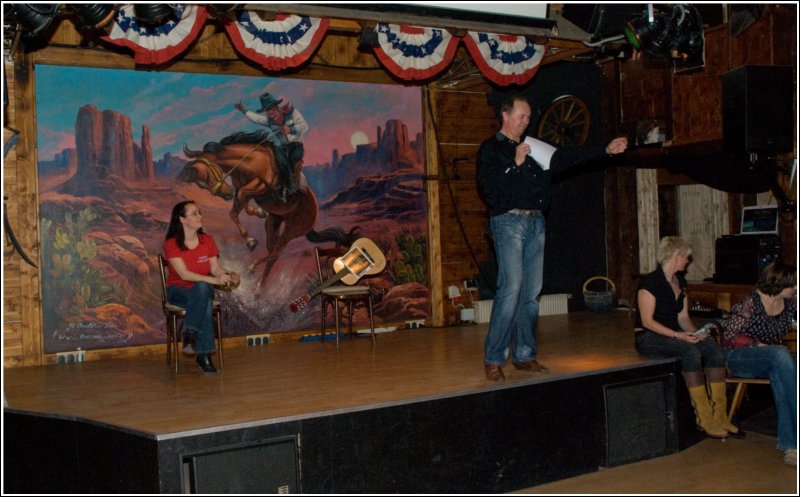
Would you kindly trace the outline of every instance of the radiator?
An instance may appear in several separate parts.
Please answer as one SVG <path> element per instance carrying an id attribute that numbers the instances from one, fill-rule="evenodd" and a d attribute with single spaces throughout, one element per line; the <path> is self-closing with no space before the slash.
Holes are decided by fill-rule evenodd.
<path id="1" fill-rule="evenodd" d="M 570 297 L 570 294 L 552 294 L 548 295 L 541 295 L 539 299 L 540 309 L 540 316 L 552 315 L 567 314 L 568 310 L 567 302 Z M 488 323 L 490 319 L 492 310 L 493 300 L 479 300 L 474 303 L 475 313 L 475 323 Z"/>
<path id="2" fill-rule="evenodd" d="M 490 319 L 493 301 L 494 300 L 479 300 L 474 302 L 475 316 L 475 323 L 488 323 Z"/>
<path id="3" fill-rule="evenodd" d="M 539 300 L 540 306 L 540 315 L 553 315 L 568 314 L 568 300 L 571 296 L 568 294 L 551 294 L 549 295 L 541 295 Z"/>

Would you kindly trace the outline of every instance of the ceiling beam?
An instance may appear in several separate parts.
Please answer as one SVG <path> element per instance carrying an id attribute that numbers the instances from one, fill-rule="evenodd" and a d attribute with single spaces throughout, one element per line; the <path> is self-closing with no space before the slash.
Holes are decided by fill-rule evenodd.
<path id="1" fill-rule="evenodd" d="M 317 17 L 367 21 L 451 29 L 461 29 L 502 34 L 533 36 L 548 38 L 557 36 L 558 32 L 556 22 L 550 19 L 525 18 L 492 14 L 475 14 L 474 17 L 481 19 L 492 19 L 490 22 L 422 14 L 421 12 L 438 12 L 443 9 L 434 10 L 420 6 L 417 12 L 390 11 L 389 8 L 400 8 L 395 4 L 296 4 L 290 3 L 282 4 L 248 3 L 244 8 L 248 10 L 264 12 L 269 15 L 280 14 L 293 14 Z"/>

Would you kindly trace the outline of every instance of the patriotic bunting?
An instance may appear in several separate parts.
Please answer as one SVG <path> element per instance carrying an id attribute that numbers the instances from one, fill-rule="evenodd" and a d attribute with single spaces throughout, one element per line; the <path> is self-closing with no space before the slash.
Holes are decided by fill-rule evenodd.
<path id="1" fill-rule="evenodd" d="M 381 63 L 391 72 L 400 78 L 406 80 L 420 80 L 429 78 L 439 73 L 449 65 L 455 56 L 458 40 L 447 31 L 442 29 L 380 23 L 378 27 L 378 34 L 379 46 L 375 48 L 376 55 Z"/>
<path id="2" fill-rule="evenodd" d="M 232 43 L 239 53 L 269 70 L 278 71 L 299 66 L 308 60 L 320 44 L 328 29 L 329 20 L 295 15 L 277 15 L 274 21 L 264 21 L 257 12 L 242 10 L 235 19 L 222 20 Z M 136 18 L 132 3 L 120 8 L 108 35 L 101 37 L 105 41 L 132 49 L 136 64 L 155 65 L 165 63 L 182 53 L 196 39 L 203 27 L 208 15 L 203 5 L 174 4 L 174 18 L 158 26 L 142 25 Z M 444 29 L 380 23 L 377 27 L 379 46 L 375 47 L 375 54 L 386 69 L 403 80 L 422 80 L 434 77 L 446 68 L 454 58 L 459 40 Z M 536 74 L 548 47 L 531 43 L 523 36 L 475 32 L 468 32 L 463 40 L 481 72 L 487 79 L 501 86 L 526 84 Z"/>
<path id="3" fill-rule="evenodd" d="M 227 22 L 225 26 L 230 39 L 239 53 L 269 70 L 277 71 L 298 66 L 307 60 L 313 53 L 321 42 L 328 28 L 330 20 L 292 15 L 278 15 L 275 21 L 263 21 L 257 12 L 242 11 L 235 21 Z"/>
<path id="4" fill-rule="evenodd" d="M 468 32 L 464 40 L 467 47 L 483 75 L 496 84 L 503 86 L 514 84 L 526 84 L 535 74 L 539 68 L 546 51 L 546 45 L 537 45 L 530 42 L 523 36 Z"/>
<path id="5" fill-rule="evenodd" d="M 151 26 L 139 23 L 134 14 L 134 8 L 131 3 L 120 8 L 108 35 L 100 37 L 105 41 L 132 49 L 134 53 L 134 59 L 137 64 L 155 65 L 164 63 L 172 59 L 184 51 L 197 37 L 204 24 L 208 14 L 201 5 L 175 5 L 175 19 L 158 26 Z"/>

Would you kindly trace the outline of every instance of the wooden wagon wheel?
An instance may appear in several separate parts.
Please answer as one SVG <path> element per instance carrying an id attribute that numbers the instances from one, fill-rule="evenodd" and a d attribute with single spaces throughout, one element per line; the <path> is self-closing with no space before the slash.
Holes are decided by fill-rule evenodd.
<path id="1" fill-rule="evenodd" d="M 537 130 L 537 138 L 559 146 L 582 146 L 588 137 L 591 121 L 588 109 L 584 102 L 575 96 L 564 95 L 553 100 L 541 117 Z"/>

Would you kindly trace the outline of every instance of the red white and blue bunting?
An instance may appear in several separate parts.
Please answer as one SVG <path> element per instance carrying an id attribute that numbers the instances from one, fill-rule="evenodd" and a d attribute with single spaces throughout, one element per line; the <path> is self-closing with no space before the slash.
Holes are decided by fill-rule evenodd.
<path id="1" fill-rule="evenodd" d="M 464 40 L 470 53 L 475 60 L 481 73 L 491 81 L 499 85 L 504 86 L 515 84 L 521 85 L 527 83 L 535 74 L 538 70 L 546 51 L 546 45 L 538 45 L 530 42 L 523 36 L 468 32 Z"/>
<path id="2" fill-rule="evenodd" d="M 182 53 L 196 39 L 204 24 L 208 14 L 201 5 L 175 5 L 175 19 L 158 26 L 141 25 L 134 14 L 134 7 L 131 3 L 120 8 L 108 35 L 103 35 L 102 39 L 113 44 L 130 48 L 134 53 L 134 60 L 137 64 L 152 65 L 165 63 Z"/>
<path id="3" fill-rule="evenodd" d="M 228 35 L 236 50 L 243 56 L 271 71 L 279 71 L 296 67 L 307 61 L 318 48 L 328 29 L 329 20 L 304 16 L 280 14 L 270 21 L 263 20 L 257 12 L 242 10 L 235 19 L 223 20 Z M 108 35 L 101 37 L 105 41 L 132 49 L 136 64 L 153 65 L 162 64 L 171 60 L 186 50 L 198 37 L 208 16 L 204 7 L 196 4 L 174 4 L 175 13 L 172 19 L 159 26 L 142 25 L 136 18 L 132 3 L 121 7 Z M 375 47 L 375 54 L 386 69 L 402 80 L 422 80 L 432 78 L 448 67 L 455 56 L 459 40 L 444 29 L 380 23 L 377 27 L 379 46 Z M 532 43 L 522 36 L 475 32 L 468 32 L 463 40 L 482 74 L 493 83 L 502 86 L 525 84 L 536 74 L 548 47 Z"/>
<path id="4" fill-rule="evenodd" d="M 447 31 L 443 29 L 381 23 L 377 26 L 379 46 L 374 48 L 376 55 L 381 63 L 391 72 L 398 77 L 405 80 L 423 80 L 434 76 L 446 68 L 454 58 L 459 40 L 454 37 Z"/>
<path id="5" fill-rule="evenodd" d="M 328 28 L 330 20 L 292 15 L 278 15 L 274 21 L 263 21 L 257 12 L 242 11 L 235 20 L 224 25 L 233 44 L 239 53 L 269 70 L 278 71 L 299 66 L 309 58 L 320 44 Z"/>

